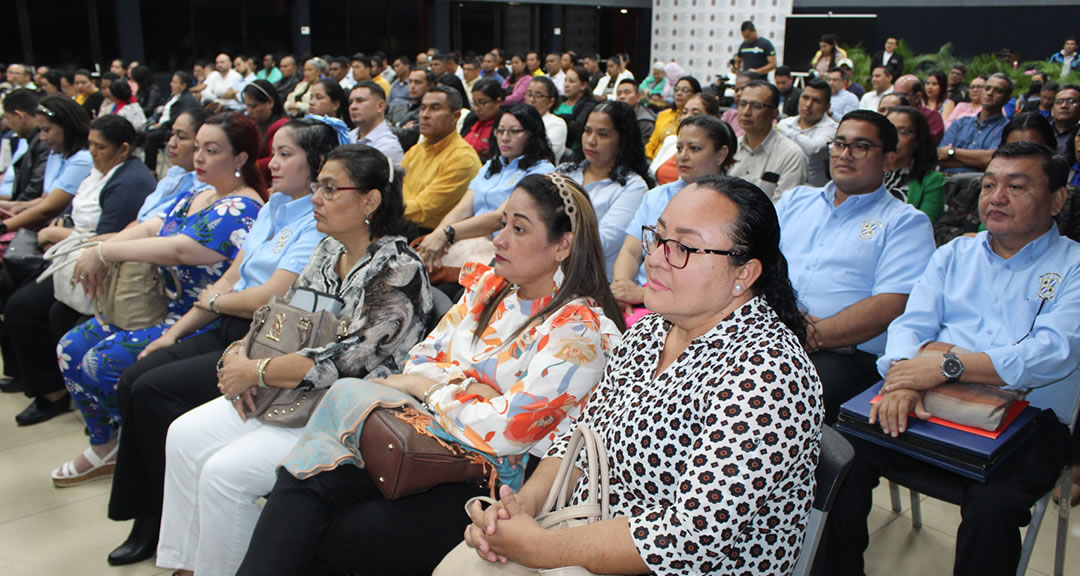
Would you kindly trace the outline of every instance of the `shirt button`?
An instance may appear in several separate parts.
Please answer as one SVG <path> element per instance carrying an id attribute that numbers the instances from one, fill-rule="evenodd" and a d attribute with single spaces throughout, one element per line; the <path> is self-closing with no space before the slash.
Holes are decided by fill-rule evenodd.
<path id="1" fill-rule="evenodd" d="M 991 330 L 987 330 L 986 333 L 988 335 L 992 335 L 992 331 Z"/>

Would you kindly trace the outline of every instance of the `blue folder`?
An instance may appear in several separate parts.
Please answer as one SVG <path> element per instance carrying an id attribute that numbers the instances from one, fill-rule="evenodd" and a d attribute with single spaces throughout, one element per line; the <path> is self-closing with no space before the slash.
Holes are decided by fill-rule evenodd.
<path id="1" fill-rule="evenodd" d="M 884 434 L 878 424 L 869 425 L 870 401 L 879 393 L 880 385 L 874 385 L 841 406 L 837 428 L 843 432 L 983 483 L 1035 431 L 1032 422 L 1039 413 L 1039 409 L 1029 406 L 995 439 L 989 438 L 922 420 L 912 416 L 908 419 L 907 431 L 896 438 Z"/>

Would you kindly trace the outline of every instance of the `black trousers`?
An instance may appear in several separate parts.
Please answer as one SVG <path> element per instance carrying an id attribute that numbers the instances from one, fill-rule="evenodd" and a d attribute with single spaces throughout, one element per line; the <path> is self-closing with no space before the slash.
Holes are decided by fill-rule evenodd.
<path id="1" fill-rule="evenodd" d="M 818 553 L 817 573 L 832 576 L 861 575 L 865 573 L 863 554 L 869 543 L 867 519 L 872 507 L 872 492 L 883 475 L 892 478 L 919 478 L 963 495 L 961 505 L 962 520 L 958 530 L 954 570 L 955 575 L 1015 575 L 1021 552 L 1019 528 L 1030 523 L 1030 507 L 1051 488 L 1069 459 L 1071 439 L 1068 428 L 1059 422 L 1052 411 L 1044 411 L 1036 418 L 1037 431 L 1026 447 L 1021 447 L 985 484 L 969 480 L 871 443 L 848 437 L 855 449 L 855 461 L 827 520 L 825 536 Z"/>
<path id="2" fill-rule="evenodd" d="M 15 371 L 8 371 L 9 375 L 21 377 L 27 384 L 26 394 L 31 397 L 39 397 L 52 392 L 65 389 L 65 384 L 60 372 L 56 354 L 57 343 L 61 337 L 85 319 L 84 315 L 55 300 L 53 284 L 50 280 L 42 283 L 29 282 L 18 288 L 8 300 L 4 309 L 5 329 L 10 336 L 4 346 L 9 346 L 17 367 Z"/>
<path id="3" fill-rule="evenodd" d="M 3 359 L 3 370 L 6 375 L 14 379 L 22 379 L 19 371 L 17 357 L 15 353 L 10 331 L 7 327 L 5 321 L 0 320 L 0 353 Z M 0 266 L 0 310 L 6 309 L 6 304 L 19 286 L 4 267 Z"/>
<path id="4" fill-rule="evenodd" d="M 487 495 L 489 491 L 474 485 L 460 484 L 439 486 L 427 492 L 393 501 L 386 500 L 370 480 L 366 471 L 353 465 L 343 465 L 336 469 L 318 474 L 305 480 L 299 480 L 280 467 L 277 481 L 264 508 L 237 576 L 350 575 L 397 575 L 430 574 L 446 554 L 462 541 L 465 526 L 470 522 L 463 509 L 464 503 L 473 496 Z"/>
<path id="5" fill-rule="evenodd" d="M 809 355 L 817 370 L 822 384 L 825 413 L 825 424 L 831 425 L 836 422 L 840 407 L 843 403 L 862 392 L 881 379 L 876 367 L 876 356 L 856 349 L 852 354 L 828 350 L 820 350 Z"/>
<path id="6" fill-rule="evenodd" d="M 165 443 L 169 427 L 176 418 L 218 396 L 216 365 L 227 344 L 245 337 L 250 323 L 249 319 L 225 317 L 217 329 L 186 339 L 136 362 L 123 373 L 118 382 L 118 402 L 123 423 L 107 516 L 114 520 L 125 520 L 161 516 L 165 470 Z"/>

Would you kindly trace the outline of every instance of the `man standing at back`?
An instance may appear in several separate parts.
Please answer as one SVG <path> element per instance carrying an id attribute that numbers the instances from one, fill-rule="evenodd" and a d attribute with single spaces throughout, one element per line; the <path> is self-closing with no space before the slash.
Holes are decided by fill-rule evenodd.
<path id="1" fill-rule="evenodd" d="M 898 39 L 894 37 L 890 37 L 886 39 L 883 51 L 878 51 L 872 56 L 870 65 L 872 70 L 879 66 L 885 66 L 889 71 L 890 78 L 897 78 L 903 73 L 903 57 L 897 52 L 898 44 Z"/>
<path id="2" fill-rule="evenodd" d="M 807 177 L 807 159 L 800 147 L 773 128 L 778 114 L 779 92 L 776 87 L 763 80 L 751 80 L 742 90 L 736 104 L 739 125 L 745 133 L 740 137 L 734 163 L 730 170 L 731 174 L 747 180 L 760 188 L 775 202 L 779 201 L 782 193 L 804 183 Z"/>
<path id="3" fill-rule="evenodd" d="M 740 71 L 751 71 L 759 74 L 766 75 L 777 68 L 777 59 L 775 47 L 769 40 L 763 38 L 759 35 L 753 22 L 748 20 L 741 23 L 741 33 L 744 41 L 740 46 L 737 53 L 737 62 L 741 62 Z"/>
<path id="4" fill-rule="evenodd" d="M 479 171 L 481 164 L 475 150 L 455 131 L 462 107 L 462 96 L 454 89 L 442 86 L 436 86 L 427 91 L 422 99 L 419 111 L 419 129 L 425 140 L 410 148 L 402 161 L 401 166 L 405 173 L 403 181 L 403 197 L 405 204 L 405 217 L 418 225 L 423 233 L 429 233 L 457 203 L 467 190 L 469 184 Z"/>
<path id="5" fill-rule="evenodd" d="M 876 112 L 856 110 L 843 117 L 830 148 L 831 182 L 821 189 L 802 185 L 784 194 L 776 208 L 781 228 L 781 249 L 788 261 L 790 278 L 809 322 L 805 346 L 822 382 L 826 424 L 835 422 L 840 405 L 879 380 L 875 362 L 885 348 L 885 332 L 890 322 L 902 313 L 909 294 L 935 248 L 931 223 L 925 214 L 891 195 L 883 184 L 886 168 L 893 162 L 899 133 L 891 122 Z"/>

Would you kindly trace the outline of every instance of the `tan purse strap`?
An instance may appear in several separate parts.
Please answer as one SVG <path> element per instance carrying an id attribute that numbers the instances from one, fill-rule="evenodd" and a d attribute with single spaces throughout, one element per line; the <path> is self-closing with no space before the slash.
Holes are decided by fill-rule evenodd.
<path id="1" fill-rule="evenodd" d="M 570 517 L 559 513 L 560 521 L 577 518 L 593 518 L 602 520 L 609 518 L 609 471 L 606 449 L 595 431 L 585 424 L 579 424 L 572 435 L 550 492 L 541 510 L 541 515 L 548 519 L 552 514 L 567 510 L 574 510 Z M 571 485 L 572 474 L 578 455 L 583 448 L 586 452 L 587 459 L 588 493 L 592 502 L 566 509 Z M 599 507 L 598 515 L 593 507 Z"/>

